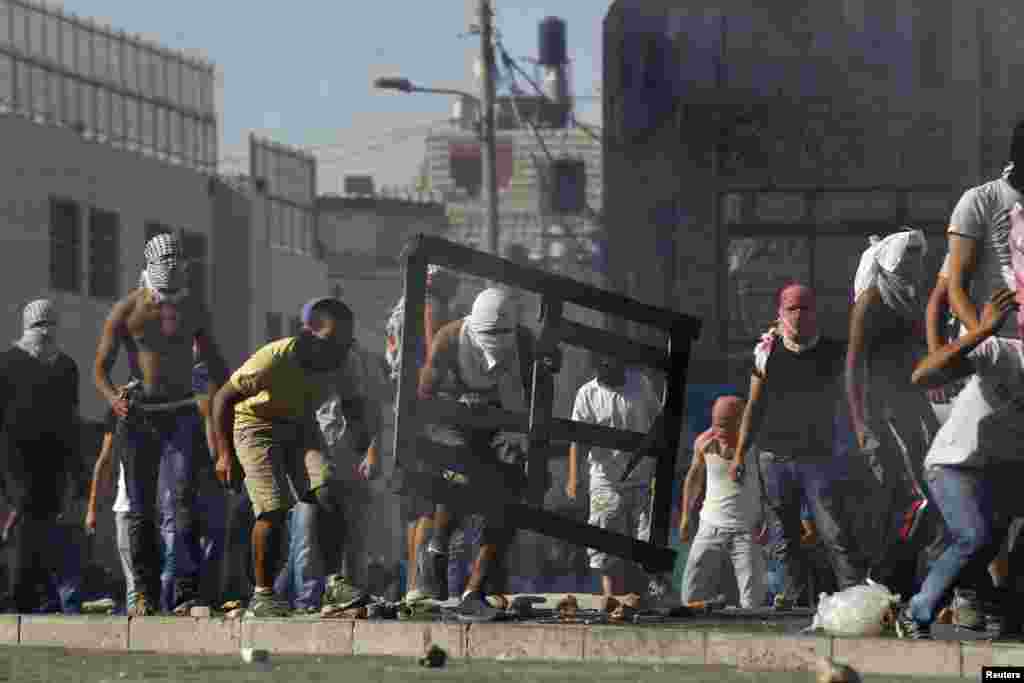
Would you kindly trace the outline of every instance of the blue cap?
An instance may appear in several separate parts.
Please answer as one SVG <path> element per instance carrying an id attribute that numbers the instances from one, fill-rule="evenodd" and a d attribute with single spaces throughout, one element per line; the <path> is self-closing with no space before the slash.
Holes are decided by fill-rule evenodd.
<path id="1" fill-rule="evenodd" d="M 316 297 L 307 302 L 301 309 L 301 321 L 304 326 L 309 326 L 314 308 L 326 304 L 329 310 L 336 312 L 342 312 L 340 311 L 350 312 L 348 306 L 344 304 L 341 300 L 334 297 Z"/>

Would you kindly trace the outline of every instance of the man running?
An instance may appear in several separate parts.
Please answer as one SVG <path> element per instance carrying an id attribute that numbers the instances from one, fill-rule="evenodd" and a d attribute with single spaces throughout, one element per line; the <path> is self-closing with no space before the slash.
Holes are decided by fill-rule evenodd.
<path id="1" fill-rule="evenodd" d="M 23 309 L 23 336 L 0 355 L 0 430 L 5 441 L 3 471 L 6 493 L 13 511 L 4 531 L 4 538 L 11 546 L 9 573 L 11 596 L 18 613 L 30 613 L 40 606 L 37 591 L 38 584 L 48 585 L 49 572 L 59 567 L 57 548 L 52 542 L 52 533 L 63 504 L 69 476 L 76 481 L 76 495 L 85 496 L 83 473 L 78 456 L 79 438 L 79 373 L 75 362 L 61 350 L 57 342 L 58 313 L 50 300 L 35 300 Z"/>
<path id="2" fill-rule="evenodd" d="M 181 539 L 190 573 L 175 578 L 176 614 L 187 615 L 191 607 L 201 603 L 199 590 L 200 544 L 195 515 L 201 452 L 205 437 L 192 386 L 193 342 L 197 343 L 201 357 L 217 369 L 224 365 L 211 335 L 209 315 L 204 306 L 187 288 L 187 268 L 179 239 L 170 232 L 153 236 L 144 249 L 146 265 L 140 286 L 116 304 L 105 322 L 96 355 L 93 377 L 97 388 L 119 419 L 116 447 L 125 475 L 131 511 L 126 513 L 133 571 L 139 596 L 132 616 L 154 614 L 159 603 L 161 556 L 155 516 L 161 460 L 172 462 L 177 476 L 174 485 L 175 525 Z M 110 374 L 122 345 L 132 351 L 141 381 L 134 393 L 123 396 L 111 382 Z M 222 373 L 211 370 L 212 378 Z M 211 392 L 217 388 L 211 381 Z"/>
<path id="3" fill-rule="evenodd" d="M 303 328 L 298 335 L 271 342 L 252 355 L 217 393 L 213 403 L 213 424 L 218 457 L 216 468 L 218 480 L 230 487 L 238 481 L 240 464 L 256 520 L 251 537 L 256 588 L 247 612 L 250 617 L 285 617 L 291 614 L 289 606 L 274 593 L 274 581 L 279 564 L 286 513 L 298 499 L 318 506 L 317 536 L 328 574 L 324 608 L 333 613 L 347 606 L 336 603 L 331 586 L 342 586 L 342 547 L 332 530 L 343 528 L 343 504 L 314 414 L 329 396 L 335 375 L 347 358 L 353 342 L 353 312 L 342 302 L 333 298 L 318 298 L 307 303 L 302 312 Z"/>

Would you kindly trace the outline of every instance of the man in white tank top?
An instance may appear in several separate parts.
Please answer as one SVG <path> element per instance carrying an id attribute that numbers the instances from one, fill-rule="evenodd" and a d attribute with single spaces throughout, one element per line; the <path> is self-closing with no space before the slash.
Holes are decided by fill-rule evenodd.
<path id="1" fill-rule="evenodd" d="M 763 519 L 760 491 L 760 473 L 758 467 L 752 468 L 751 476 L 741 477 L 738 484 L 728 474 L 735 452 L 745 401 L 735 396 L 722 396 L 714 403 L 711 428 L 697 437 L 694 446 L 694 456 L 684 484 L 680 536 L 682 543 L 693 539 L 683 578 L 682 602 L 712 599 L 722 592 L 723 568 L 730 562 L 735 573 L 740 595 L 740 606 L 745 609 L 761 607 L 765 598 L 765 564 L 762 552 L 754 537 L 761 528 Z M 704 486 L 706 490 L 695 539 L 691 512 Z"/>

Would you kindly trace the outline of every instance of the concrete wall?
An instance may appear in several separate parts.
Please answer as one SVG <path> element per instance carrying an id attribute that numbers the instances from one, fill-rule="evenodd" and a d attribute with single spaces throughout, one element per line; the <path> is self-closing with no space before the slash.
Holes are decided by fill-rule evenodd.
<path id="1" fill-rule="evenodd" d="M 91 370 L 101 327 L 115 300 L 88 297 L 89 207 L 115 212 L 120 217 L 119 290 L 121 296 L 136 285 L 142 267 L 146 222 L 154 221 L 211 237 L 212 210 L 207 178 L 199 173 L 88 141 L 68 130 L 38 125 L 19 118 L 0 116 L 0 145 L 4 150 L 4 162 L 0 168 L 0 220 L 5 228 L 0 258 L 0 327 L 11 340 L 20 334 L 20 308 L 30 299 L 46 296 L 56 301 L 62 313 L 61 342 L 67 353 L 79 364 L 83 417 L 98 420 L 106 409 L 91 381 Z M 81 285 L 79 294 L 50 291 L 50 198 L 73 200 L 79 204 L 81 221 Z M 115 369 L 116 379 L 127 376 L 123 358 Z"/>
<path id="2" fill-rule="evenodd" d="M 724 381 L 722 330 L 732 304 L 723 284 L 729 237 L 717 193 L 765 188 L 824 186 L 831 188 L 879 187 L 859 196 L 824 196 L 810 217 L 775 216 L 775 223 L 803 221 L 855 236 L 841 241 L 851 263 L 867 245 L 863 228 L 850 227 L 854 222 L 874 220 L 879 228 L 891 232 L 904 220 L 934 229 L 942 250 L 941 227 L 963 188 L 997 175 L 1006 156 L 1010 128 L 1024 109 L 1024 93 L 1009 86 L 1020 69 L 1014 56 L 1023 9 L 1009 3 L 951 2 L 884 3 L 879 0 L 852 0 L 810 3 L 795 0 L 764 6 L 739 1 L 686 7 L 668 0 L 619 0 L 609 9 L 604 28 L 604 207 L 610 235 L 610 261 L 615 287 L 643 301 L 699 315 L 706 325 L 694 357 L 692 381 Z M 817 285 L 836 291 L 830 307 L 845 309 L 848 263 L 837 261 L 818 268 Z M 882 197 L 886 188 L 925 184 L 945 187 L 926 199 Z"/>

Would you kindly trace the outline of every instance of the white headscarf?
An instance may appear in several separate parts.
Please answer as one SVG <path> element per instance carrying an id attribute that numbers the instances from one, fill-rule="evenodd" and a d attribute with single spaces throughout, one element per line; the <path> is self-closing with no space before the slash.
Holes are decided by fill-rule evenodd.
<path id="1" fill-rule="evenodd" d="M 155 235 L 147 244 L 144 251 L 146 266 L 140 277 L 140 285 L 150 291 L 158 303 L 177 303 L 187 297 L 189 292 L 185 285 L 187 278 L 187 268 L 180 242 L 176 236 L 170 233 Z"/>
<path id="2" fill-rule="evenodd" d="M 485 364 L 485 370 L 489 372 L 515 348 L 515 331 L 518 324 L 517 304 L 505 289 L 491 288 L 483 291 L 475 299 L 469 316 L 465 318 L 463 329 L 472 345 L 481 351 Z"/>
<path id="3" fill-rule="evenodd" d="M 14 342 L 15 345 L 44 363 L 52 363 L 60 355 L 60 350 L 56 340 L 56 327 L 58 323 L 58 316 L 55 306 L 50 300 L 40 299 L 28 303 L 23 312 L 23 336 Z"/>
<path id="4" fill-rule="evenodd" d="M 877 287 L 885 304 L 907 319 L 917 319 L 921 313 L 921 283 L 919 279 L 923 272 L 923 260 L 927 250 L 927 242 L 922 231 L 906 228 L 881 239 L 874 235 L 869 238 L 870 246 L 863 253 L 855 276 L 854 289 L 854 302 L 865 291 L 873 286 Z M 917 264 L 906 262 L 908 247 L 920 247 Z"/>

